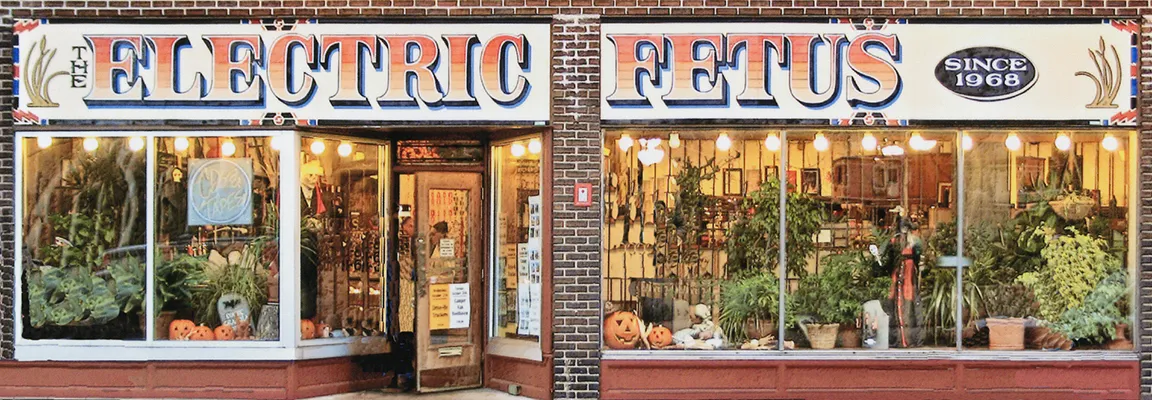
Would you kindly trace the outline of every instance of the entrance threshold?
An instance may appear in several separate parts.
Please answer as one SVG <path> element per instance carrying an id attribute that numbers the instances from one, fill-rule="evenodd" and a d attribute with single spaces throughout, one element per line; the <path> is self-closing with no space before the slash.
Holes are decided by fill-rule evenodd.
<path id="1" fill-rule="evenodd" d="M 373 390 L 341 394 L 311 398 L 307 400 L 401 400 L 405 399 L 420 400 L 515 400 L 524 399 L 526 397 L 514 396 L 504 392 L 484 388 L 482 389 L 473 389 L 441 393 L 419 394 L 412 392 L 404 393 L 393 389 L 385 390 Z"/>

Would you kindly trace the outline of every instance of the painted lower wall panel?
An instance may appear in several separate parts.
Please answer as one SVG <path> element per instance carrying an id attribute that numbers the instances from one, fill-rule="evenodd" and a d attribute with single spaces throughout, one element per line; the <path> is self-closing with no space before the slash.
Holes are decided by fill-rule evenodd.
<path id="1" fill-rule="evenodd" d="M 283 361 L 263 362 L 31 362 L 6 361 L 0 362 L 0 398 L 26 397 L 109 398 L 287 399 L 311 397 L 383 387 L 387 383 L 383 374 L 366 372 L 350 358 L 327 359 L 292 362 Z"/>
<path id="2" fill-rule="evenodd" d="M 943 398 L 956 399 L 1134 399 L 1139 397 L 1139 363 L 1135 361 L 1047 361 L 1043 362 L 936 360 L 817 361 L 813 360 L 716 360 L 682 361 L 603 360 L 601 364 L 601 399 L 683 399 L 704 400 L 727 399 L 882 399 L 886 400 Z"/>
<path id="3" fill-rule="evenodd" d="M 521 396 L 537 399 L 550 399 L 553 378 L 552 371 L 553 361 L 551 355 L 545 354 L 542 361 L 537 361 L 498 356 L 489 354 L 485 356 L 485 386 L 500 391 L 507 391 L 511 384 L 521 385 Z"/>

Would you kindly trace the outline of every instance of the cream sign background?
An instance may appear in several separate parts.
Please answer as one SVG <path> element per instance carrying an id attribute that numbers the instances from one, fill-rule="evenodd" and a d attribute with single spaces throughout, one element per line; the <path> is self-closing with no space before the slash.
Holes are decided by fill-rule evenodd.
<path id="1" fill-rule="evenodd" d="M 846 23 L 845 19 L 826 23 L 603 24 L 602 30 L 602 115 L 605 120 L 620 122 L 654 120 L 786 120 L 838 125 L 867 123 L 914 124 L 918 121 L 990 121 L 1055 120 L 1102 125 L 1136 125 L 1134 72 L 1138 67 L 1133 38 L 1139 27 L 1133 21 L 1095 21 L 1083 24 L 913 24 L 898 20 Z M 966 94 L 977 89 L 964 86 L 981 85 L 999 88 L 983 98 Z M 827 43 L 838 43 L 835 55 Z M 938 81 L 936 72 L 938 65 L 944 71 Z"/>
<path id="2" fill-rule="evenodd" d="M 371 121 L 548 121 L 550 36 L 548 24 L 326 24 L 305 20 L 260 24 L 50 24 L 45 21 L 23 20 L 16 24 L 18 69 L 17 80 L 19 103 L 15 114 L 18 124 L 39 124 L 69 120 L 239 120 L 243 123 L 314 123 L 325 120 Z"/>

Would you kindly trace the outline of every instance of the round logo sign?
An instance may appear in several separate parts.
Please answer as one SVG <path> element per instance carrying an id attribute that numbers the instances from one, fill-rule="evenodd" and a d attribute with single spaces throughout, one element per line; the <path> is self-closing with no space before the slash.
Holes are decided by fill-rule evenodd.
<path id="1" fill-rule="evenodd" d="M 1038 76 L 1035 66 L 1027 57 L 1016 51 L 995 47 L 974 47 L 957 51 L 949 55 L 939 62 L 935 69 L 936 79 L 946 88 L 960 96 L 974 101 L 997 101 L 1009 99 L 1024 93 L 1036 83 Z"/>

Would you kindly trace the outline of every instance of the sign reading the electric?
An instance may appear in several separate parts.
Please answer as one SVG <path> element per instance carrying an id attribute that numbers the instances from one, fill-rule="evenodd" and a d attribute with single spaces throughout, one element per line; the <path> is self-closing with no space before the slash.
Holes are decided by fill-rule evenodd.
<path id="1" fill-rule="evenodd" d="M 838 125 L 904 125 L 934 121 L 1061 121 L 1097 125 L 1135 125 L 1138 57 L 1136 36 L 1140 26 L 1132 21 L 1095 20 L 1081 24 L 916 24 L 903 20 L 833 20 L 829 23 L 705 23 L 603 24 L 602 29 L 602 116 L 609 122 L 639 122 L 657 120 L 759 120 Z"/>
<path id="2" fill-rule="evenodd" d="M 309 20 L 184 25 L 166 24 L 51 24 L 43 20 L 22 20 L 14 27 L 19 36 L 17 52 L 18 123 L 35 124 L 72 120 L 238 120 L 243 124 L 315 124 L 326 121 L 548 121 L 550 33 L 548 24 L 327 24 Z"/>

